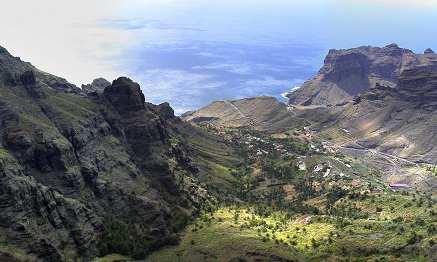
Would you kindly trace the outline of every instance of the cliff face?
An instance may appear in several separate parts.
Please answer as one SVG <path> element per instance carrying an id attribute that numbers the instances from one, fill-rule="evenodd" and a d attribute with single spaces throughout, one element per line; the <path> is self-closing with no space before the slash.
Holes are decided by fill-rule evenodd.
<path id="1" fill-rule="evenodd" d="M 373 147 L 385 152 L 419 161 L 435 162 L 437 158 L 436 140 L 437 134 L 435 123 L 437 122 L 436 114 L 437 110 L 437 71 L 410 69 L 401 72 L 398 84 L 393 88 L 378 85 L 354 103 L 350 104 L 338 117 L 338 124 L 350 131 L 359 138 L 359 143 L 368 147 Z"/>
<path id="2" fill-rule="evenodd" d="M 144 102 L 145 98 L 138 84 L 125 77 L 118 78 L 101 93 L 92 92 L 88 95 L 63 79 L 41 72 L 31 65 L 11 56 L 5 49 L 0 48 L 0 237 L 0 256 L 10 256 L 17 260 L 41 260 L 57 261 L 82 257 L 89 259 L 98 256 L 99 237 L 103 230 L 104 217 L 109 215 L 119 222 L 132 221 L 146 225 L 151 231 L 143 230 L 143 238 L 158 238 L 169 234 L 167 221 L 177 213 L 183 211 L 189 215 L 197 210 L 204 201 L 215 202 L 213 192 L 208 191 L 201 184 L 208 185 L 207 177 L 211 177 L 213 168 L 207 165 L 195 166 L 193 159 L 200 163 L 205 154 L 200 144 L 195 150 L 191 148 L 192 141 L 206 141 L 222 152 L 227 152 L 229 160 L 219 163 L 228 168 L 238 163 L 238 158 L 232 156 L 232 150 L 223 145 L 220 140 L 195 129 L 177 118 L 168 104 L 154 105 Z M 214 157 L 208 156 L 208 163 L 214 163 Z"/>
<path id="3" fill-rule="evenodd" d="M 423 54 L 415 54 L 411 51 L 407 49 L 399 48 L 395 43 L 381 48 L 368 46 L 344 50 L 330 50 L 325 59 L 324 64 L 315 77 L 305 82 L 302 87 L 287 95 L 289 99 L 289 104 L 300 105 L 317 105 L 328 106 L 343 105 L 355 95 L 367 93 L 376 84 L 393 87 L 398 83 L 400 74 L 404 70 L 415 68 L 436 68 L 437 55 L 431 49 L 427 49 Z"/>
<path id="4" fill-rule="evenodd" d="M 385 86 L 377 84 L 366 93 L 362 95 L 357 95 L 341 108 L 321 107 L 303 110 L 300 116 L 313 121 L 312 129 L 334 134 L 337 127 L 347 130 L 353 137 L 355 144 L 346 144 L 353 147 L 357 144 L 383 152 L 417 161 L 422 161 L 430 163 L 437 161 L 437 131 L 436 127 L 437 119 L 437 70 L 428 67 L 413 69 L 403 69 L 398 78 L 398 83 L 394 86 Z"/>

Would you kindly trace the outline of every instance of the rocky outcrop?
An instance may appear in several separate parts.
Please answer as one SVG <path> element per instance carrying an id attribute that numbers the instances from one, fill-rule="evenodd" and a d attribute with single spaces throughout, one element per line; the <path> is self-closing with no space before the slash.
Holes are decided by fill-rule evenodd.
<path id="1" fill-rule="evenodd" d="M 35 72 L 38 82 L 41 86 L 47 87 L 53 89 L 67 93 L 78 94 L 83 94 L 84 92 L 79 88 L 73 84 L 69 83 L 66 79 L 55 76 L 37 69 L 32 66 L 32 67 Z"/>
<path id="2" fill-rule="evenodd" d="M 105 87 L 103 94 L 108 101 L 115 107 L 117 111 L 121 113 L 125 113 L 129 111 L 136 111 L 144 109 L 145 98 L 138 84 L 125 77 L 121 77 L 113 81 L 112 85 Z"/>
<path id="3" fill-rule="evenodd" d="M 168 102 L 164 102 L 164 103 L 157 105 L 156 109 L 157 113 L 165 119 L 175 119 L 174 111 L 171 107 Z"/>
<path id="4" fill-rule="evenodd" d="M 65 197 L 51 187 L 44 186 L 37 182 L 33 177 L 25 176 L 25 170 L 8 170 L 11 158 L 3 157 L 0 164 L 0 196 L 1 202 L 0 211 L 0 225 L 2 233 L 3 243 L 25 250 L 32 256 L 38 260 L 58 261 L 62 259 L 64 250 L 75 246 L 92 253 L 97 253 L 97 240 L 95 236 L 95 231 L 102 227 L 102 221 L 84 204 L 70 198 Z M 19 252 L 13 256 L 21 257 Z M 21 175 L 13 173 L 18 171 Z"/>
<path id="5" fill-rule="evenodd" d="M 83 94 L 82 90 L 64 79 L 39 70 L 29 63 L 25 63 L 18 57 L 14 57 L 4 48 L 0 46 L 0 83 L 9 86 L 18 86 L 23 85 L 31 87 L 30 95 L 38 96 L 42 95 L 40 91 L 36 90 L 40 87 L 45 87 L 68 93 Z"/>
<path id="6" fill-rule="evenodd" d="M 297 90 L 288 94 L 289 104 L 300 105 L 315 105 L 330 106 L 343 105 L 351 99 L 354 95 L 363 94 L 370 91 L 371 88 L 377 84 L 384 86 L 394 87 L 398 83 L 400 74 L 405 70 L 416 68 L 436 68 L 437 55 L 434 54 L 431 49 L 427 49 L 424 54 L 414 54 L 411 50 L 400 48 L 395 44 L 391 44 L 382 48 L 366 46 L 362 47 L 344 50 L 330 50 L 325 59 L 324 64 L 315 77 L 307 81 Z"/>
<path id="7" fill-rule="evenodd" d="M 424 52 L 424 54 L 434 55 L 435 53 L 431 48 L 427 48 Z"/>
<path id="8" fill-rule="evenodd" d="M 429 107 L 432 110 L 437 108 L 437 70 L 434 71 L 417 69 L 409 69 L 403 71 L 399 78 L 399 81 L 397 87 L 397 92 L 400 99 L 410 102 L 416 106 L 416 107 L 425 108 Z"/>
<path id="9" fill-rule="evenodd" d="M 91 84 L 82 84 L 81 86 L 82 90 L 88 93 L 93 92 L 95 92 L 102 93 L 105 88 L 106 87 L 112 84 L 107 80 L 103 78 L 96 78 L 98 79 L 94 79 Z"/>

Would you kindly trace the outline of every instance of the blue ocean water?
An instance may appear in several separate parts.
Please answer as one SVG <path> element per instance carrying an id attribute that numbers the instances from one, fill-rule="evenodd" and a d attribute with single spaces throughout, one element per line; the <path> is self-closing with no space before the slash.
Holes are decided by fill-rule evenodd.
<path id="1" fill-rule="evenodd" d="M 350 48 L 365 45 L 383 46 L 395 42 L 405 48 L 418 48 L 432 47 L 430 40 L 417 44 L 417 40 L 423 34 L 436 27 L 435 23 L 424 23 L 433 13 L 429 9 L 419 10 L 412 16 L 413 9 L 408 5 L 392 6 L 377 2 L 356 2 L 311 0 L 307 1 L 265 0 L 246 1 L 242 0 L 205 1 L 195 0 L 151 0 L 147 1 L 134 1 L 135 5 L 119 5 L 116 10 L 120 19 L 101 21 L 100 25 L 130 32 L 137 42 L 123 51 L 119 56 L 118 70 L 139 83 L 148 101 L 155 103 L 169 102 L 177 114 L 203 107 L 215 100 L 250 97 L 265 95 L 274 96 L 285 102 L 282 94 L 289 91 L 315 75 L 323 63 L 323 59 L 330 48 Z M 418 18 L 411 22 L 398 19 L 399 14 Z M 369 12 L 381 15 L 379 20 L 373 19 Z M 402 30 L 396 30 L 398 24 L 403 25 Z M 409 25 L 421 22 L 421 27 Z"/>
<path id="2" fill-rule="evenodd" d="M 251 97 L 263 95 L 275 96 L 281 101 L 286 102 L 281 93 L 289 91 L 314 75 L 320 62 L 312 61 L 307 57 L 318 57 L 317 52 L 311 48 L 291 46 L 248 45 L 228 43 L 217 43 L 213 45 L 202 42 L 195 42 L 184 45 L 165 46 L 143 49 L 139 52 L 140 62 L 135 69 L 131 69 L 132 78 L 139 82 L 147 99 L 152 102 L 159 103 L 168 100 L 178 114 L 191 110 L 200 108 L 215 100 Z"/>
<path id="3" fill-rule="evenodd" d="M 134 9 L 126 9 L 123 14 L 123 19 L 102 21 L 99 25 L 130 31 L 139 42 L 123 52 L 119 70 L 140 84 L 147 100 L 153 103 L 169 102 L 177 114 L 201 108 L 216 100 L 252 97 L 263 95 L 276 96 L 280 101 L 286 102 L 282 94 L 301 84 L 314 75 L 323 63 L 323 59 L 327 51 L 322 43 L 324 33 L 317 28 L 313 19 L 302 21 L 323 11 L 315 7 L 303 17 L 297 9 L 304 8 L 293 1 L 273 1 L 269 4 L 263 1 L 249 4 L 245 1 L 232 1 L 208 3 L 199 1 L 171 1 L 160 3 L 148 3 Z"/>

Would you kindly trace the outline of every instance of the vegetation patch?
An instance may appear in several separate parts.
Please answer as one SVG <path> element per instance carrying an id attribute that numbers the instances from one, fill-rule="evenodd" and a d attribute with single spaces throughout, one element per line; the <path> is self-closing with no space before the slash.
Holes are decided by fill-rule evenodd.
<path id="1" fill-rule="evenodd" d="M 429 195 L 418 192 L 393 192 L 380 179 L 381 175 L 375 170 L 339 151 L 330 153 L 328 151 L 312 149 L 306 142 L 291 136 L 277 136 L 271 137 L 246 130 L 227 128 L 222 134 L 239 153 L 247 159 L 245 165 L 231 173 L 244 184 L 234 199 L 223 199 L 221 204 L 208 209 L 202 209 L 199 217 L 188 225 L 184 238 L 178 246 L 156 252 L 149 257 L 148 261 L 195 261 L 204 260 L 221 261 L 257 259 L 261 261 L 277 260 L 322 261 L 333 259 L 340 261 L 366 261 L 370 260 L 407 261 L 426 261 L 426 254 L 436 243 L 436 200 Z M 306 166 L 303 171 L 299 166 Z"/>

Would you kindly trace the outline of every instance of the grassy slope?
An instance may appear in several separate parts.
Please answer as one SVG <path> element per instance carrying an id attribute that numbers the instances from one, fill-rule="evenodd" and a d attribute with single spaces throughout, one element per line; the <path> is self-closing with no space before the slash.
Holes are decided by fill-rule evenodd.
<path id="1" fill-rule="evenodd" d="M 407 243 L 414 232 L 422 237 L 415 245 L 427 247 L 430 241 L 437 241 L 437 236 L 433 234 L 429 235 L 426 229 L 431 225 L 437 223 L 436 219 L 426 216 L 423 225 L 413 218 L 414 212 L 421 210 L 414 207 L 404 208 L 399 207 L 392 211 L 390 217 L 412 217 L 401 221 L 391 219 L 383 212 L 376 221 L 361 219 L 353 220 L 345 219 L 345 227 L 337 227 L 337 220 L 322 216 L 312 217 L 309 224 L 296 223 L 301 219 L 292 219 L 286 220 L 280 212 L 276 212 L 268 217 L 261 218 L 253 213 L 250 208 L 243 208 L 239 209 L 227 207 L 221 208 L 210 214 L 205 214 L 187 227 L 185 236 L 179 246 L 165 249 L 151 255 L 146 261 L 229 261 L 237 258 L 249 260 L 257 258 L 263 261 L 274 261 L 279 258 L 303 261 L 325 261 L 329 259 L 333 261 L 366 261 L 370 259 L 387 259 L 387 261 L 428 261 L 426 257 L 421 257 L 414 246 Z M 377 201 L 371 206 L 369 201 L 364 201 L 363 205 L 370 209 L 374 209 L 382 203 Z M 411 201 L 413 196 L 401 196 L 398 201 Z M 395 206 L 399 199 L 395 198 L 392 202 Z M 399 254 L 395 254 L 396 250 L 404 250 Z M 388 196 L 380 196 L 384 198 L 392 198 Z"/>
<path id="2" fill-rule="evenodd" d="M 223 206 L 210 213 L 204 212 L 188 226 L 179 246 L 165 249 L 152 254 L 147 261 L 229 261 L 233 260 L 248 261 L 275 261 L 288 259 L 292 261 L 368 261 L 384 259 L 388 261 L 428 261 L 430 254 L 425 252 L 437 241 L 437 232 L 433 227 L 437 221 L 434 214 L 437 213 L 437 208 L 430 197 L 419 192 L 410 192 L 406 194 L 385 189 L 382 194 L 371 194 L 364 198 L 356 198 L 350 199 L 346 196 L 335 205 L 336 209 L 360 208 L 360 213 L 366 213 L 373 219 L 320 215 L 312 215 L 308 224 L 300 223 L 303 219 L 310 216 L 305 214 L 294 214 L 292 218 L 287 218 L 285 213 L 276 210 L 266 217 L 260 217 L 254 211 L 255 207 L 248 205 L 243 207 L 231 206 Z M 370 174 L 371 170 L 363 164 L 356 163 L 349 159 L 352 165 L 357 171 L 360 182 L 350 183 L 348 179 L 336 183 L 358 194 L 367 188 L 367 181 L 379 186 L 381 182 Z M 316 206 L 323 211 L 327 200 L 323 195 L 307 201 L 310 205 Z M 327 157 L 321 156 L 306 159 L 310 167 Z M 337 161 L 330 160 L 336 165 L 341 166 Z"/>
<path id="3" fill-rule="evenodd" d="M 208 185 L 214 191 L 211 193 L 216 193 L 220 195 L 232 192 L 239 188 L 240 182 L 232 175 L 232 171 L 239 165 L 242 163 L 242 159 L 236 155 L 233 149 L 227 146 L 222 138 L 209 134 L 191 126 L 186 123 L 182 123 L 179 127 L 184 134 L 188 134 L 184 138 L 192 151 L 195 165 L 200 169 L 197 177 L 202 184 Z"/>

